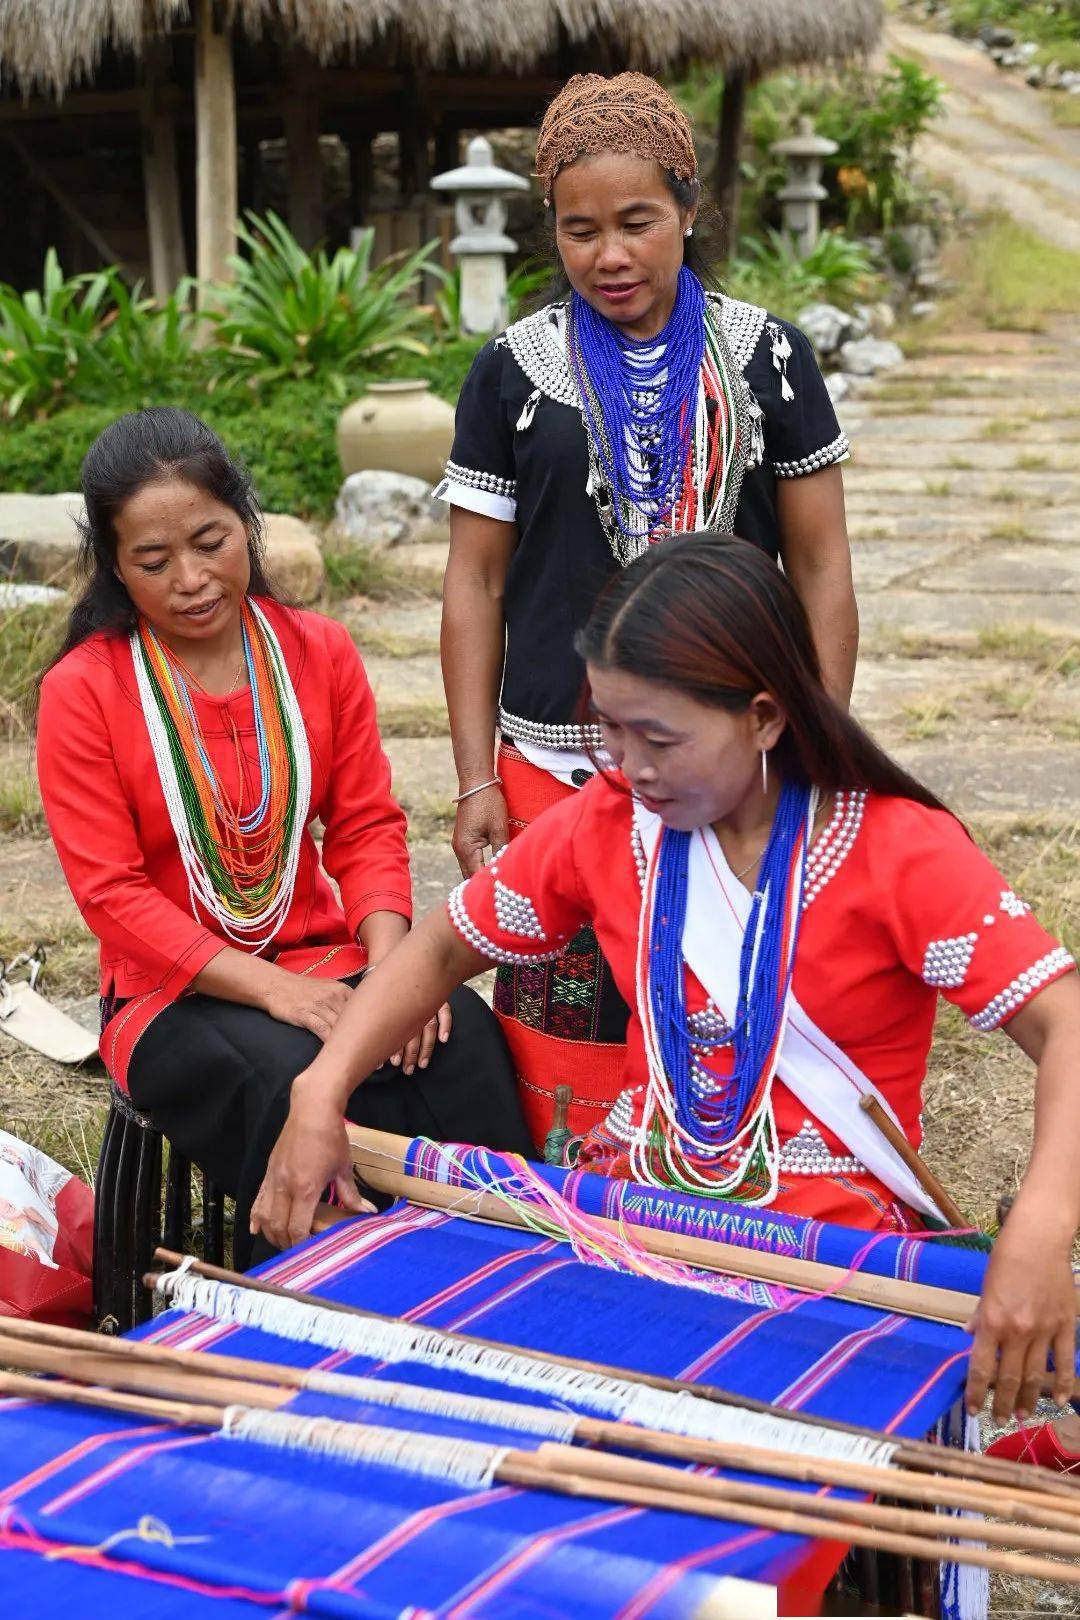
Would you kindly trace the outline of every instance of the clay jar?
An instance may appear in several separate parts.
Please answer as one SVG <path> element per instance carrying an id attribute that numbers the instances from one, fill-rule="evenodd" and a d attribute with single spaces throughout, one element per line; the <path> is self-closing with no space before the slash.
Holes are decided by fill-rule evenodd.
<path id="1" fill-rule="evenodd" d="M 433 486 L 441 479 L 452 444 L 454 429 L 454 408 L 432 394 L 425 380 L 394 380 L 370 384 L 362 397 L 347 406 L 338 420 L 336 439 L 344 476 L 367 469 L 390 471 L 420 477 Z"/>

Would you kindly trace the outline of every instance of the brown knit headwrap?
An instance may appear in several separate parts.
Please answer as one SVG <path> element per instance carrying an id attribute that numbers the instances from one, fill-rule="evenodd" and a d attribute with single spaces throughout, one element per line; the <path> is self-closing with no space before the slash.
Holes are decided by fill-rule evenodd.
<path id="1" fill-rule="evenodd" d="M 548 107 L 539 132 L 536 157 L 537 172 L 545 198 L 549 199 L 557 171 L 584 155 L 608 151 L 651 157 L 681 180 L 695 180 L 698 170 L 690 122 L 669 93 L 649 75 L 626 71 L 609 79 L 594 73 L 573 76 Z"/>

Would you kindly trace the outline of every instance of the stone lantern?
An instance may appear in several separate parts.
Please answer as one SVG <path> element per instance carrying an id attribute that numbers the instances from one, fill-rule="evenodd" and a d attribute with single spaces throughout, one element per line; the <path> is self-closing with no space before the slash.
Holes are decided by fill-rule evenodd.
<path id="1" fill-rule="evenodd" d="M 824 159 L 838 150 L 837 143 L 816 133 L 809 117 L 803 116 L 798 121 L 797 135 L 772 144 L 771 151 L 783 158 L 788 172 L 788 181 L 778 195 L 782 205 L 784 230 L 792 237 L 798 258 L 806 258 L 817 242 L 820 230 L 819 203 L 829 195 L 820 182 Z"/>
<path id="2" fill-rule="evenodd" d="M 517 244 L 506 233 L 507 214 L 504 193 L 529 189 L 529 181 L 494 164 L 491 145 L 484 136 L 474 137 L 468 144 L 465 165 L 436 176 L 431 182 L 432 190 L 453 193 L 457 233 L 449 248 L 461 264 L 460 320 L 464 332 L 487 336 L 502 329 L 508 321 L 506 255 L 515 251 Z"/>

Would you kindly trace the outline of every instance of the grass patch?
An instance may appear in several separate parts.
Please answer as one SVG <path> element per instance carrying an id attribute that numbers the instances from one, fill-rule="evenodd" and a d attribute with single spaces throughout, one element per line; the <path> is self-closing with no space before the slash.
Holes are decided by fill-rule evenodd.
<path id="1" fill-rule="evenodd" d="M 923 741 L 941 736 L 946 729 L 948 722 L 957 719 L 956 699 L 935 694 L 908 701 L 902 707 L 904 737 L 910 741 Z"/>
<path id="2" fill-rule="evenodd" d="M 439 651 L 437 638 L 415 633 L 411 634 L 385 630 L 375 624 L 370 624 L 366 619 L 351 629 L 363 657 L 381 656 L 399 659 L 436 655 Z"/>
<path id="3" fill-rule="evenodd" d="M 37 705 L 37 690 L 40 674 L 59 646 L 69 610 L 67 603 L 58 602 L 0 610 L 0 735 L 11 737 L 26 736 L 32 728 Z"/>
<path id="4" fill-rule="evenodd" d="M 974 463 L 968 458 L 955 454 L 948 457 L 948 466 L 952 469 L 965 471 L 974 470 Z"/>
<path id="5" fill-rule="evenodd" d="M 1024 471 L 1038 471 L 1048 469 L 1051 464 L 1049 455 L 1025 452 L 1017 457 L 1013 464 L 1015 470 Z"/>
<path id="6" fill-rule="evenodd" d="M 1014 488 L 1009 486 L 998 486 L 986 493 L 986 500 L 1000 504 L 1019 504 L 1026 498 L 1024 492 L 1018 491 Z"/>
<path id="7" fill-rule="evenodd" d="M 408 818 L 409 840 L 414 843 L 449 840 L 455 825 L 455 807 L 440 796 L 430 792 L 412 793 L 406 789 L 399 797 L 399 801 Z"/>
<path id="8" fill-rule="evenodd" d="M 1025 542 L 1032 541 L 1037 538 L 1026 525 L 1021 522 L 995 524 L 989 531 L 987 539 L 1012 542 Z"/>
<path id="9" fill-rule="evenodd" d="M 1050 243 L 1007 217 L 995 215 L 975 234 L 952 241 L 943 258 L 943 269 L 958 290 L 941 304 L 932 320 L 943 327 L 951 327 L 959 319 L 994 330 L 1045 331 L 1049 317 L 1080 310 L 1080 255 Z"/>
<path id="10" fill-rule="evenodd" d="M 1037 671 L 1050 671 L 1067 677 L 1080 672 L 1080 641 L 1056 637 L 1033 625 L 985 627 L 979 632 L 973 652 L 975 656 L 983 656 L 1020 661 L 1031 664 Z"/>
<path id="11" fill-rule="evenodd" d="M 20 835 L 45 833 L 46 825 L 35 772 L 32 763 L 12 757 L 0 769 L 0 833 Z"/>
<path id="12" fill-rule="evenodd" d="M 1015 431 L 1015 423 L 1007 419 L 997 418 L 990 418 L 979 430 L 979 436 L 984 439 L 997 440 L 1012 436 Z"/>
<path id="13" fill-rule="evenodd" d="M 383 737 L 430 738 L 449 736 L 449 720 L 444 705 L 436 703 L 388 703 L 379 705 L 379 730 Z"/>
<path id="14" fill-rule="evenodd" d="M 952 481 L 947 478 L 927 478 L 923 480 L 925 492 L 931 496 L 942 497 L 948 497 L 952 492 Z"/>
<path id="15" fill-rule="evenodd" d="M 442 573 L 436 570 L 409 567 L 393 560 L 388 552 L 370 549 L 345 551 L 328 548 L 324 553 L 328 597 L 334 601 L 346 596 L 362 595 L 376 601 L 396 601 L 421 598 L 440 598 L 442 590 Z"/>

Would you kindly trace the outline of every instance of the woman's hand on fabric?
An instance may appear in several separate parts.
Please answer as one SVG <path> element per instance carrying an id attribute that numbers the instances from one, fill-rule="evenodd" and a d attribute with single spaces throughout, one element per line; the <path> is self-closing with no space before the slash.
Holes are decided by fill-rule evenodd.
<path id="1" fill-rule="evenodd" d="M 1070 1400 L 1074 1384 L 1076 1347 L 1076 1294 L 1068 1235 L 1056 1234 L 1034 1208 L 1024 1208 L 1021 1193 L 994 1245 L 978 1307 L 967 1327 L 974 1336 L 965 1398 L 970 1412 L 981 1411 L 989 1385 L 994 1385 L 993 1416 L 1001 1424 L 1015 1416 L 1021 1422 L 1029 1417 L 1045 1387 L 1060 1405 Z"/>
<path id="2" fill-rule="evenodd" d="M 391 1056 L 390 1063 L 401 1067 L 405 1075 L 411 1075 L 417 1067 L 427 1069 L 437 1044 L 448 1042 L 452 1027 L 452 1013 L 449 1003 L 444 1003 L 434 1017 L 400 1050 Z"/>
<path id="3" fill-rule="evenodd" d="M 489 846 L 497 852 L 509 841 L 509 819 L 505 797 L 499 785 L 494 784 L 466 798 L 458 805 L 452 844 L 462 875 L 467 878 L 480 870 L 484 863 L 484 850 Z"/>
<path id="4" fill-rule="evenodd" d="M 262 1235 L 277 1248 L 286 1249 L 310 1236 L 315 1208 L 329 1184 L 334 1187 L 339 1205 L 350 1214 L 375 1213 L 374 1206 L 360 1196 L 354 1181 L 344 1118 L 337 1108 L 316 1093 L 306 1092 L 295 1084 L 288 1118 L 270 1155 L 263 1181 L 251 1211 L 250 1232 Z"/>
<path id="5" fill-rule="evenodd" d="M 327 1038 L 351 995 L 349 986 L 334 979 L 323 979 L 295 974 L 283 969 L 274 969 L 275 976 L 265 992 L 262 1005 L 265 1011 L 279 1021 L 309 1030 L 324 1042 Z"/>

